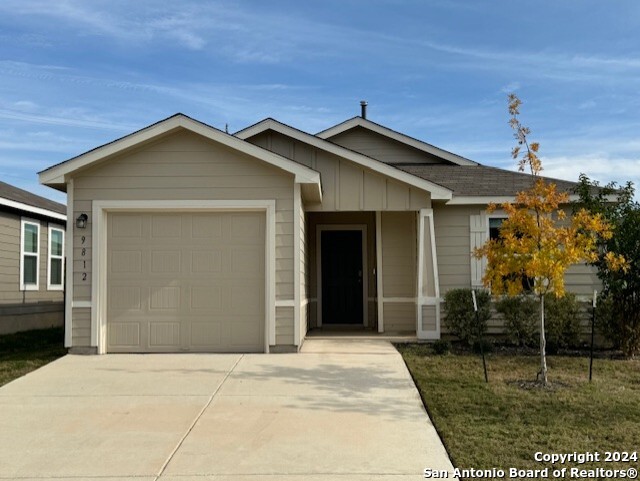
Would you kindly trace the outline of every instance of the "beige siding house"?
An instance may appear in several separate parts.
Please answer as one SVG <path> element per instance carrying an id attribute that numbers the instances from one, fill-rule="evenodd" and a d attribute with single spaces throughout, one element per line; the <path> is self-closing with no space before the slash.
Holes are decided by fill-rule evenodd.
<path id="1" fill-rule="evenodd" d="M 64 317 L 64 244 L 66 217 L 66 209 L 64 205 L 48 200 L 0 181 L 0 334 L 57 326 L 62 326 Z"/>
<path id="2" fill-rule="evenodd" d="M 77 352 L 287 352 L 299 350 L 309 329 L 351 329 L 412 335 L 422 339 L 438 339 L 441 334 L 441 296 L 450 288 L 478 286 L 483 273 L 483 263 L 472 258 L 471 251 L 488 237 L 491 218 L 486 212 L 488 202 L 511 199 L 532 181 L 527 175 L 487 167 L 358 117 L 312 136 L 270 118 L 231 135 L 180 114 L 40 172 L 41 183 L 68 193 L 69 238 L 66 242 L 68 290 L 66 309 L 66 346 Z M 567 278 L 578 293 L 587 293 L 594 281 L 591 271 L 578 266 Z M 87 216 L 86 229 L 74 225 L 80 216 Z M 557 181 L 561 189 L 572 188 L 571 182 Z"/>

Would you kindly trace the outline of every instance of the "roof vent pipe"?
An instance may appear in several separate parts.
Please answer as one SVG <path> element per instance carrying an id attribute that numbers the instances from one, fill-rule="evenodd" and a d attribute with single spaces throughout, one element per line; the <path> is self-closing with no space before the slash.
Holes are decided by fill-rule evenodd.
<path id="1" fill-rule="evenodd" d="M 361 110 L 361 117 L 364 119 L 366 119 L 367 109 L 367 105 L 368 105 L 367 101 L 363 100 L 361 102 L 360 100 Z"/>

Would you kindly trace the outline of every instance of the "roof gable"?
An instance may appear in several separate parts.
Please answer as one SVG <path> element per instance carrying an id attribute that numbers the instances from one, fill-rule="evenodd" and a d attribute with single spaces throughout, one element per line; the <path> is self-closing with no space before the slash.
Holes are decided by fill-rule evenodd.
<path id="1" fill-rule="evenodd" d="M 326 140 L 328 140 L 343 133 L 356 128 L 363 128 L 416 149 L 432 156 L 438 157 L 456 165 L 478 165 L 478 163 L 470 160 L 414 138 L 388 128 L 361 117 L 355 117 L 316 134 L 316 137 Z"/>
<path id="2" fill-rule="evenodd" d="M 72 174 L 114 156 L 174 133 L 182 129 L 192 132 L 266 162 L 295 176 L 296 182 L 313 186 L 313 195 L 318 201 L 321 197 L 320 177 L 319 173 L 305 166 L 255 145 L 243 141 L 235 137 L 189 117 L 183 114 L 177 114 L 173 116 L 128 135 L 49 168 L 39 173 L 40 182 L 60 190 L 64 190 L 68 179 Z"/>
<path id="3" fill-rule="evenodd" d="M 438 184 L 403 171 L 380 161 L 294 128 L 270 118 L 268 118 L 260 122 L 235 133 L 236 137 L 245 140 L 268 130 L 272 130 L 309 145 L 346 159 L 380 174 L 387 176 L 430 193 L 433 200 L 449 200 L 452 196 L 451 190 Z"/>

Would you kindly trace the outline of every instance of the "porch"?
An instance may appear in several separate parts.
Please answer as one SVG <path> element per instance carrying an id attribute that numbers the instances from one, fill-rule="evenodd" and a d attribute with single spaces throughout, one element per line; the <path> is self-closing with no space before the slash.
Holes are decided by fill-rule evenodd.
<path id="1" fill-rule="evenodd" d="M 389 339 L 400 341 L 423 339 L 438 339 L 440 335 L 440 305 L 432 209 L 421 209 L 416 211 L 396 211 L 306 212 L 304 223 L 304 276 L 301 276 L 303 303 L 306 296 L 306 336 L 317 338 Z"/>

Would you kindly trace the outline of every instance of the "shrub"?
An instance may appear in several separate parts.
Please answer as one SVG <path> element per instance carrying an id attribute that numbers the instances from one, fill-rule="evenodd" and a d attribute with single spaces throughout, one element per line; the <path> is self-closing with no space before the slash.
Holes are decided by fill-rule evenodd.
<path id="1" fill-rule="evenodd" d="M 478 317 L 477 322 L 473 306 L 472 295 L 472 290 L 467 288 L 465 289 L 454 289 L 447 292 L 445 296 L 445 306 L 446 312 L 444 321 L 450 332 L 464 342 L 470 345 L 483 334 L 487 332 L 487 322 L 491 315 L 491 298 L 489 293 L 484 290 L 480 290 L 476 291 L 476 296 L 478 307 Z"/>
<path id="2" fill-rule="evenodd" d="M 539 315 L 539 304 L 537 300 L 531 296 L 521 295 L 519 296 L 503 298 L 496 303 L 496 310 L 503 315 L 506 334 L 510 341 L 520 346 L 527 346 L 534 345 L 536 341 L 536 335 L 538 331 Z"/>
<path id="3" fill-rule="evenodd" d="M 579 316 L 579 306 L 574 293 L 566 293 L 563 297 L 558 298 L 553 295 L 549 295 L 545 296 L 545 331 L 548 349 L 551 353 L 556 352 L 560 348 L 570 348 L 579 346 L 581 330 Z"/>
<path id="4" fill-rule="evenodd" d="M 600 331 L 629 359 L 640 353 L 640 241 L 640 204 L 635 199 L 635 189 L 630 181 L 624 186 L 618 186 L 614 183 L 601 187 L 582 173 L 576 191 L 581 199 L 575 209 L 584 207 L 593 213 L 599 213 L 613 225 L 613 236 L 606 239 L 599 239 L 603 250 L 598 260 L 592 264 L 598 267 L 598 276 L 602 281 L 606 297 L 599 304 L 600 314 L 597 321 Z M 609 261 L 612 256 L 623 256 L 626 261 L 626 269 L 612 269 Z M 610 195 L 616 195 L 617 200 L 611 203 Z"/>
<path id="5" fill-rule="evenodd" d="M 597 306 L 596 317 L 596 322 L 599 330 L 604 336 L 608 340 L 613 343 L 613 347 L 622 351 L 625 357 L 630 358 L 634 358 L 636 354 L 640 353 L 640 312 L 631 309 L 627 306 L 616 301 L 616 297 L 610 293 L 599 297 Z"/>
<path id="6" fill-rule="evenodd" d="M 444 355 L 449 353 L 451 349 L 451 344 L 449 341 L 443 340 L 436 340 L 432 345 L 435 354 L 440 355 Z"/>
<path id="7" fill-rule="evenodd" d="M 475 354 L 491 354 L 494 350 L 494 345 L 490 340 L 486 339 L 477 339 L 473 342 L 472 349 Z"/>

